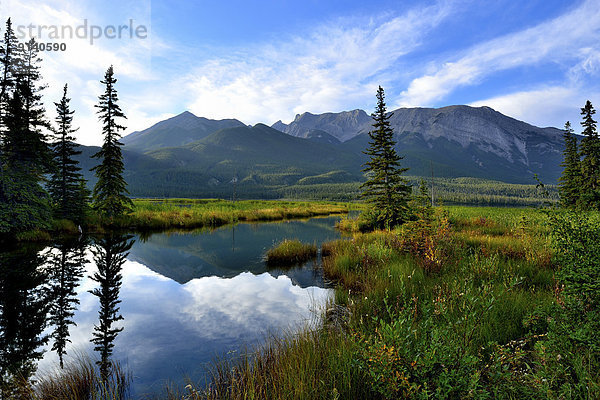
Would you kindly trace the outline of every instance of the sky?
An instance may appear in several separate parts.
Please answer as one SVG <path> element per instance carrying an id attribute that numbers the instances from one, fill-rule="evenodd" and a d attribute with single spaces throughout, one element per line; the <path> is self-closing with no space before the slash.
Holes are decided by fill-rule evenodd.
<path id="1" fill-rule="evenodd" d="M 109 65 L 114 67 L 121 107 L 127 116 L 125 135 L 188 110 L 199 116 L 216 119 L 236 118 L 247 124 L 289 122 L 303 112 L 322 113 L 357 109 L 374 110 L 377 85 L 384 87 L 388 108 L 411 107 L 439 107 L 458 104 L 489 106 L 509 116 L 539 126 L 563 127 L 568 119 L 579 133 L 580 109 L 588 99 L 595 103 L 600 102 L 600 0 L 559 1 L 467 0 L 414 1 L 394 0 L 331 0 L 207 1 L 109 0 L 101 2 L 89 0 L 0 0 L 1 19 L 12 18 L 14 27 L 20 27 L 24 41 L 32 35 L 40 42 L 63 45 L 64 51 L 42 51 L 42 74 L 47 87 L 43 93 L 49 120 L 56 117 L 54 102 L 61 98 L 63 85 L 68 84 L 79 143 L 96 146 L 102 142 L 101 127 L 94 108 L 103 89 L 100 81 Z"/>

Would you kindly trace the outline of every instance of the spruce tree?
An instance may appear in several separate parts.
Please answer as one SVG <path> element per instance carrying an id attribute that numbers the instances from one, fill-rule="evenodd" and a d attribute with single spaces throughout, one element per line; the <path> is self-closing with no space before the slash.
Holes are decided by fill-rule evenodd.
<path id="1" fill-rule="evenodd" d="M 51 154 L 45 133 L 49 125 L 45 119 L 45 111 L 41 99 L 41 93 L 45 86 L 41 85 L 40 60 L 35 42 L 32 38 L 26 45 L 21 60 L 11 74 L 15 76 L 14 87 L 2 118 L 4 129 L 1 142 L 2 172 L 0 176 L 0 231 L 7 232 L 47 227 L 50 219 L 50 207 L 48 195 L 41 185 L 52 165 Z"/>
<path id="2" fill-rule="evenodd" d="M 54 172 L 48 186 L 53 203 L 55 216 L 61 219 L 67 219 L 79 223 L 83 222 L 87 206 L 88 191 L 85 187 L 85 182 L 77 161 L 73 158 L 82 152 L 76 149 L 75 138 L 71 135 L 79 129 L 72 128 L 72 123 L 74 111 L 70 110 L 69 104 L 70 100 L 67 96 L 67 85 L 65 85 L 62 99 L 55 103 L 57 113 L 55 135 L 55 140 L 53 144 L 54 156 Z"/>
<path id="3" fill-rule="evenodd" d="M 10 17 L 6 22 L 6 26 L 2 44 L 0 46 L 0 64 L 2 69 L 0 79 L 0 124 L 2 124 L 2 118 L 6 110 L 9 99 L 10 99 L 16 83 L 17 73 L 22 66 L 22 52 L 12 26 Z M 5 129 L 0 129 L 1 133 Z"/>
<path id="4" fill-rule="evenodd" d="M 584 209 L 600 209 L 600 141 L 596 127 L 596 121 L 592 118 L 596 111 L 589 99 L 583 108 L 581 108 L 581 114 L 583 118 L 581 124 L 584 128 L 583 133 L 584 137 L 581 141 L 580 147 L 581 163 L 581 183 L 580 181 L 581 192 L 578 205 Z"/>
<path id="5" fill-rule="evenodd" d="M 104 78 L 101 82 L 105 87 L 105 93 L 99 97 L 99 104 L 95 106 L 98 110 L 99 118 L 103 125 L 104 143 L 102 149 L 92 157 L 101 159 L 101 163 L 92 169 L 98 178 L 93 193 L 93 206 L 101 216 L 111 218 L 120 216 L 131 210 L 132 203 L 128 196 L 127 185 L 123 177 L 124 164 L 121 149 L 122 144 L 118 141 L 121 136 L 119 132 L 126 128 L 118 123 L 118 119 L 127 119 L 117 103 L 118 99 L 117 92 L 114 86 L 117 81 L 114 77 L 113 67 L 111 65 L 106 72 Z"/>
<path id="6" fill-rule="evenodd" d="M 576 207 L 580 196 L 581 174 L 580 155 L 579 157 L 577 140 L 572 129 L 569 121 L 567 120 L 563 134 L 565 148 L 563 152 L 564 158 L 561 165 L 564 169 L 559 181 L 559 189 L 561 205 L 567 208 L 571 208 Z"/>
<path id="7" fill-rule="evenodd" d="M 367 175 L 367 181 L 360 186 L 364 189 L 362 196 L 373 205 L 376 224 L 380 227 L 392 227 L 406 221 L 408 217 L 408 201 L 412 189 L 402 175 L 409 168 L 401 168 L 400 163 L 401 158 L 395 151 L 396 142 L 393 137 L 394 133 L 389 121 L 392 114 L 387 114 L 384 91 L 380 85 L 376 96 L 378 101 L 375 112 L 371 115 L 374 120 L 373 129 L 368 133 L 370 138 L 369 146 L 365 152 L 370 158 L 363 170 Z"/>

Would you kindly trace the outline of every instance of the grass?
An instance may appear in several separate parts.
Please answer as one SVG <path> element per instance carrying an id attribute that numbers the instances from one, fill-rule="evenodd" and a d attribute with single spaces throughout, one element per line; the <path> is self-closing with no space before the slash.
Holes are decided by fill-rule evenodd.
<path id="1" fill-rule="evenodd" d="M 370 398 L 370 390 L 362 384 L 364 377 L 363 372 L 353 367 L 354 343 L 341 331 L 329 330 L 307 330 L 283 337 L 274 337 L 255 353 L 247 354 L 236 360 L 216 364 L 212 372 L 212 382 L 206 390 L 190 398 L 221 399 L 345 399 Z"/>
<path id="2" fill-rule="evenodd" d="M 251 200 L 231 202 L 226 200 L 210 199 L 135 199 L 133 212 L 107 226 L 115 228 L 124 228 L 136 230 L 176 229 L 187 228 L 215 227 L 229 223 L 233 223 L 241 221 L 270 221 L 308 217 L 348 212 L 348 206 L 342 203 L 324 202 L 298 202 Z"/>
<path id="3" fill-rule="evenodd" d="M 232 201 L 216 199 L 173 199 L 133 199 L 134 208 L 130 214 L 114 219 L 102 219 L 92 213 L 82 225 L 83 232 L 103 234 L 112 231 L 133 231 L 137 232 L 205 228 L 213 228 L 230 223 L 243 222 L 275 221 L 280 220 L 304 218 L 335 214 L 344 214 L 362 207 L 358 204 L 323 201 L 300 201 L 254 200 Z M 69 236 L 79 234 L 79 227 L 71 221 L 65 220 L 53 220 L 48 230 L 39 229 L 18 233 L 14 239 L 22 242 L 31 241 L 44 242 L 50 240 L 52 236 L 59 235 Z"/>
<path id="4" fill-rule="evenodd" d="M 360 232 L 352 227 L 352 239 L 334 241 L 321 245 L 323 274 L 335 284 L 335 304 L 329 304 L 320 324 L 314 328 L 271 338 L 261 347 L 213 365 L 212 378 L 207 387 L 188 385 L 183 392 L 173 392 L 163 397 L 169 399 L 384 399 L 407 398 L 564 398 L 566 387 L 552 388 L 539 372 L 549 368 L 544 334 L 533 329 L 530 321 L 539 320 L 538 310 L 560 306 L 561 293 L 556 280 L 557 270 L 550 241 L 550 231 L 544 213 L 531 209 L 452 206 L 436 210 L 433 219 L 412 221 L 391 231 Z M 317 250 L 298 241 L 287 241 L 272 249 L 274 259 L 289 261 Z M 600 383 L 596 382 L 589 387 L 598 388 Z"/>
<path id="5" fill-rule="evenodd" d="M 266 254 L 266 263 L 271 266 L 292 265 L 304 262 L 317 257 L 317 245 L 304 243 L 298 240 L 288 240 L 286 239 L 273 248 L 268 250 Z"/>
<path id="6" fill-rule="evenodd" d="M 132 377 L 120 367 L 118 363 L 110 362 L 108 375 L 103 379 L 98 366 L 90 357 L 80 356 L 75 358 L 62 369 L 57 369 L 44 374 L 38 380 L 36 384 L 32 385 L 28 382 L 21 382 L 18 391 L 20 398 L 35 400 L 119 400 L 128 398 L 129 385 Z"/>
<path id="7" fill-rule="evenodd" d="M 525 355 L 515 352 L 513 343 L 524 343 L 533 348 L 526 319 L 539 306 L 553 304 L 555 297 L 555 271 L 543 214 L 531 209 L 449 207 L 445 210 L 438 209 L 433 221 L 413 221 L 395 230 L 361 233 L 354 229 L 352 240 L 339 240 L 322 245 L 324 275 L 336 283 L 335 308 L 344 318 L 333 323 L 328 312 L 320 329 L 271 340 L 264 348 L 233 363 L 216 365 L 212 383 L 207 390 L 198 392 L 194 398 L 265 399 L 344 398 L 362 399 L 413 398 L 518 398 L 523 397 L 546 398 L 541 386 L 525 368 L 535 355 L 531 350 Z M 281 245 L 300 249 L 301 243 Z M 286 248 L 283 253 L 294 253 Z"/>

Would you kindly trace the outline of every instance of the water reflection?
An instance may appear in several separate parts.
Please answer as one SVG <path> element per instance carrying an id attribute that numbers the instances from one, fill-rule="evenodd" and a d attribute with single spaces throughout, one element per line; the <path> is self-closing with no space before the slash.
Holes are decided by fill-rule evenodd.
<path id="1" fill-rule="evenodd" d="M 285 270 L 267 270 L 263 260 L 264 252 L 275 243 L 286 238 L 318 243 L 340 237 L 333 227 L 336 217 L 310 220 L 259 224 L 241 224 L 211 231 L 177 234 L 152 234 L 140 241 L 126 235 L 105 236 L 94 240 L 75 239 L 44 249 L 39 246 L 27 246 L 0 252 L 0 372 L 1 398 L 8 398 L 17 378 L 33 379 L 37 368 L 40 374 L 68 364 L 70 358 L 78 354 L 96 355 L 101 373 L 106 377 L 111 360 L 118 361 L 135 374 L 134 389 L 136 396 L 161 390 L 166 380 L 181 384 L 185 376 L 201 381 L 206 375 L 206 365 L 217 356 L 236 354 L 245 346 L 260 343 L 268 332 L 277 333 L 286 328 L 295 328 L 314 318 L 313 309 L 323 304 L 331 292 L 324 288 L 319 270 L 311 263 Z"/>
<path id="2" fill-rule="evenodd" d="M 98 313 L 99 319 L 99 324 L 94 326 L 92 342 L 94 346 L 94 350 L 99 352 L 100 358 L 97 362 L 100 368 L 101 376 L 105 379 L 109 375 L 110 359 L 113 351 L 115 338 L 125 328 L 113 326 L 117 321 L 124 320 L 120 312 L 120 303 L 119 294 L 122 282 L 121 270 L 128 254 L 127 252 L 133 244 L 132 236 L 125 236 L 109 235 L 98 240 L 92 248 L 93 258 L 97 268 L 96 272 L 89 277 L 100 285 L 89 292 L 98 297 L 100 306 Z"/>
<path id="3" fill-rule="evenodd" d="M 257 274 L 269 271 L 262 260 L 265 252 L 275 244 L 285 239 L 298 239 L 304 242 L 319 243 L 340 238 L 340 232 L 334 229 L 334 224 L 340 217 L 321 218 L 265 223 L 256 223 L 225 226 L 209 232 L 203 231 L 180 233 L 155 234 L 145 238 L 143 242 L 139 241 L 132 247 L 129 259 L 137 261 L 160 274 L 183 284 L 193 279 L 208 276 L 233 277 L 245 270 Z M 307 271 L 312 272 L 312 267 L 301 272 L 297 281 L 294 274 L 301 271 L 289 270 L 285 272 L 295 283 L 305 287 L 315 284 L 313 279 L 308 277 Z M 273 272 L 281 275 L 280 269 Z"/>
<path id="4" fill-rule="evenodd" d="M 26 245 L 16 249 L 9 249 L 0 253 L 0 388 L 1 398 L 11 398 L 16 395 L 16 382 L 21 379 L 28 380 L 36 372 L 37 362 L 44 354 L 40 348 L 48 339 L 47 335 L 42 334 L 46 324 L 50 304 L 49 299 L 48 276 L 40 267 L 44 264 L 46 255 L 40 252 L 40 247 Z"/>
<path id="5" fill-rule="evenodd" d="M 56 352 L 59 358 L 60 367 L 64 368 L 64 357 L 66 353 L 66 347 L 69 342 L 69 327 L 75 324 L 74 315 L 79 303 L 76 290 L 84 270 L 83 266 L 85 259 L 85 248 L 88 242 L 85 238 L 75 239 L 56 244 L 54 251 L 48 252 L 48 273 L 50 281 L 50 294 L 51 300 L 48 321 L 53 328 L 50 338 L 54 341 L 51 350 Z"/>

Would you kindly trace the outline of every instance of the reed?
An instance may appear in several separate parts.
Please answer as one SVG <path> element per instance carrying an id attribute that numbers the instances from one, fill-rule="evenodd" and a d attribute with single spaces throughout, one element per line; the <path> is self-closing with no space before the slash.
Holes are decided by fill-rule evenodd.
<path id="1" fill-rule="evenodd" d="M 27 394 L 27 398 L 35 400 L 127 400 L 132 377 L 117 362 L 111 362 L 108 368 L 108 375 L 103 377 L 98 366 L 90 357 L 78 356 L 65 365 L 64 369 L 57 368 L 40 375 L 35 386 L 25 382 L 22 386 L 22 391 Z"/>

